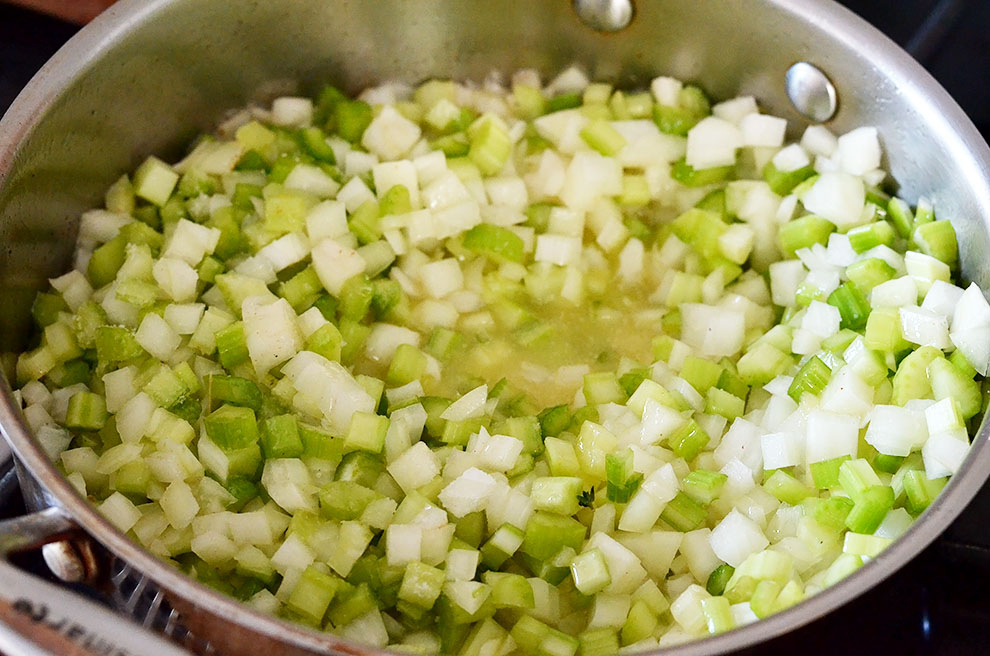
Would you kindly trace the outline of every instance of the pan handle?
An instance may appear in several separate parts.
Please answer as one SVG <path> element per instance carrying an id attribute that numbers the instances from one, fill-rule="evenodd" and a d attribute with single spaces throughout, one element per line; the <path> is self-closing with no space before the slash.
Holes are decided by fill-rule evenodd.
<path id="1" fill-rule="evenodd" d="M 87 598 L 42 580 L 15 567 L 6 559 L 11 553 L 35 548 L 80 532 L 79 528 L 65 512 L 55 506 L 36 513 L 0 522 L 0 652 L 13 655 L 26 654 L 42 654 L 46 656 L 189 656 L 189 652 Z"/>

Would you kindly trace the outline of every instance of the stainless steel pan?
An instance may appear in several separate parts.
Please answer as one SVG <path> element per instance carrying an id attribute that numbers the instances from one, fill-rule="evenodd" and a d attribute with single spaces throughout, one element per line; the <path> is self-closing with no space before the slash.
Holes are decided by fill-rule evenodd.
<path id="1" fill-rule="evenodd" d="M 964 276 L 987 287 L 990 275 L 990 150 L 961 110 L 918 64 L 870 26 L 835 4 L 810 0 L 638 0 L 628 28 L 602 33 L 583 24 L 566 0 L 517 1 L 427 0 L 279 0 L 124 0 L 70 41 L 30 83 L 0 123 L 0 350 L 18 349 L 29 327 L 29 302 L 47 280 L 69 264 L 79 213 L 98 204 L 107 185 L 150 153 L 174 157 L 196 132 L 210 128 L 229 109 L 294 86 L 304 93 L 330 81 L 352 91 L 387 80 L 417 81 L 432 77 L 482 80 L 488 73 L 534 66 L 548 76 L 573 63 L 583 64 L 593 77 L 639 87 L 660 72 L 699 82 L 717 98 L 750 93 L 799 130 L 806 122 L 788 102 L 784 74 L 793 63 L 806 60 L 824 70 L 835 84 L 840 106 L 830 125 L 837 133 L 865 123 L 879 128 L 894 179 L 908 200 L 927 195 L 958 230 Z M 71 488 L 32 439 L 5 384 L 0 392 L 0 424 L 26 473 L 38 483 L 39 499 L 59 508 L 35 519 L 35 538 L 62 536 L 72 523 L 158 584 L 192 630 L 227 654 L 373 653 L 367 649 L 259 614 L 185 577 L 120 534 Z M 990 445 L 984 424 L 963 467 L 906 536 L 852 576 L 790 610 L 750 626 L 670 650 L 670 654 L 710 654 L 736 649 L 776 636 L 819 617 L 878 583 L 926 547 L 966 505 L 990 473 Z M 609 9 L 611 2 L 578 2 L 585 9 Z M 596 18 L 598 27 L 612 25 L 607 11 Z"/>

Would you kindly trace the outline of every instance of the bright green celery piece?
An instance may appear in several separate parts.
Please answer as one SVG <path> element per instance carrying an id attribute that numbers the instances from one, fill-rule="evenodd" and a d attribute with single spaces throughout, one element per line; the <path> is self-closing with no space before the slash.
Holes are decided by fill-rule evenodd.
<path id="1" fill-rule="evenodd" d="M 826 386 L 831 376 L 831 369 L 817 356 L 812 356 L 801 368 L 795 376 L 788 390 L 788 394 L 795 402 L 800 403 L 801 399 L 806 392 L 815 396 L 819 396 Z"/>
<path id="2" fill-rule="evenodd" d="M 661 132 L 678 136 L 686 136 L 692 127 L 697 124 L 701 117 L 689 110 L 684 108 L 658 104 L 653 107 L 653 113 L 652 117 Z"/>
<path id="3" fill-rule="evenodd" d="M 296 135 L 303 148 L 313 157 L 318 160 L 331 164 L 335 164 L 336 160 L 333 149 L 329 145 L 326 140 L 326 136 L 319 127 L 313 126 L 314 127 L 303 128 L 297 131 Z"/>
<path id="4" fill-rule="evenodd" d="M 896 233 L 894 228 L 888 221 L 878 221 L 872 223 L 854 228 L 848 232 L 849 241 L 851 246 L 856 253 L 861 253 L 881 245 L 891 246 L 896 238 Z"/>
<path id="5" fill-rule="evenodd" d="M 622 181 L 622 191 L 619 197 L 618 201 L 621 205 L 629 207 L 639 207 L 647 205 L 651 199 L 649 185 L 645 175 L 639 174 L 624 174 Z"/>
<path id="6" fill-rule="evenodd" d="M 864 337 L 864 344 L 869 348 L 887 353 L 897 353 L 911 347 L 910 343 L 906 341 L 902 335 L 900 317 L 898 309 L 894 308 L 881 307 L 873 310 L 870 314 L 866 325 Z"/>
<path id="7" fill-rule="evenodd" d="M 344 139 L 352 143 L 358 142 L 373 118 L 373 109 L 368 103 L 358 100 L 342 100 L 334 105 L 333 122 L 335 131 Z"/>
<path id="8" fill-rule="evenodd" d="M 695 420 L 691 419 L 666 439 L 667 443 L 670 449 L 678 456 L 690 462 L 703 450 L 710 440 L 709 436 Z"/>
<path id="9" fill-rule="evenodd" d="M 521 416 L 519 417 L 509 417 L 495 428 L 495 433 L 515 437 L 523 442 L 523 452 L 537 455 L 544 452 L 544 445 L 540 422 L 535 416 Z"/>
<path id="10" fill-rule="evenodd" d="M 620 634 L 623 645 L 631 645 L 651 637 L 659 625 L 658 617 L 645 601 L 638 599 L 633 602 L 626 620 L 621 629 Z"/>
<path id="11" fill-rule="evenodd" d="M 482 223 L 465 232 L 463 238 L 463 246 L 470 251 L 481 254 L 497 262 L 522 262 L 524 246 L 522 239 L 515 233 L 507 228 L 486 223 Z"/>
<path id="12" fill-rule="evenodd" d="M 208 284 L 214 284 L 217 275 L 221 274 L 225 269 L 224 265 L 214 257 L 207 255 L 202 261 L 197 269 L 197 273 L 201 282 Z"/>
<path id="13" fill-rule="evenodd" d="M 354 321 L 361 321 L 369 312 L 374 295 L 374 287 L 366 275 L 360 274 L 347 280 L 341 289 L 339 311 L 341 318 Z"/>
<path id="14" fill-rule="evenodd" d="M 849 456 L 841 456 L 827 460 L 808 464 L 815 486 L 819 489 L 828 489 L 839 485 L 839 473 L 842 463 L 850 459 Z"/>
<path id="15" fill-rule="evenodd" d="M 547 101 L 546 113 L 553 113 L 559 111 L 580 107 L 582 103 L 582 94 L 574 92 L 570 92 L 555 96 Z"/>
<path id="16" fill-rule="evenodd" d="M 539 413 L 538 418 L 540 425 L 542 434 L 544 438 L 555 437 L 566 430 L 571 422 L 571 414 L 567 405 L 559 405 L 544 409 Z"/>
<path id="17" fill-rule="evenodd" d="M 816 494 L 799 481 L 793 476 L 783 470 L 775 470 L 765 481 L 763 485 L 764 489 L 770 494 L 779 500 L 794 506 L 798 504 L 806 498 Z"/>
<path id="18" fill-rule="evenodd" d="M 764 342 L 757 342 L 740 358 L 737 364 L 739 377 L 744 384 L 754 386 L 762 386 L 786 370 L 793 362 L 791 356 L 771 344 Z"/>
<path id="19" fill-rule="evenodd" d="M 688 187 L 701 187 L 726 181 L 731 179 L 735 172 L 735 165 L 714 167 L 705 169 L 695 169 L 686 163 L 683 158 L 673 163 L 671 174 L 674 179 Z"/>
<path id="20" fill-rule="evenodd" d="M 783 586 L 779 582 L 772 580 L 763 580 L 757 584 L 750 601 L 751 608 L 757 617 L 764 618 L 770 615 L 773 611 L 773 605 L 777 598 Z"/>
<path id="21" fill-rule="evenodd" d="M 303 452 L 303 446 L 299 433 L 295 416 L 287 414 L 266 419 L 261 424 L 261 447 L 265 458 L 289 458 L 299 457 Z"/>
<path id="22" fill-rule="evenodd" d="M 730 565 L 723 563 L 714 569 L 709 576 L 705 586 L 708 593 L 714 596 L 718 596 L 724 593 L 727 583 L 735 572 L 735 568 Z"/>
<path id="23" fill-rule="evenodd" d="M 896 473 L 905 460 L 904 456 L 896 456 L 878 453 L 874 458 L 872 462 L 872 466 L 876 471 L 888 473 L 892 474 Z"/>
<path id="24" fill-rule="evenodd" d="M 900 361 L 892 379 L 893 390 L 891 402 L 896 405 L 903 405 L 913 399 L 931 398 L 932 390 L 929 375 L 929 367 L 934 361 L 943 358 L 940 350 L 932 346 L 923 346 L 909 354 Z"/>
<path id="25" fill-rule="evenodd" d="M 717 634 L 733 629 L 735 624 L 731 611 L 729 602 L 725 597 L 716 596 L 704 599 L 701 602 L 702 611 L 705 618 L 709 634 Z"/>
<path id="26" fill-rule="evenodd" d="M 745 400 L 729 392 L 712 386 L 708 391 L 706 397 L 705 413 L 714 414 L 724 417 L 731 422 L 735 419 L 745 414 Z"/>
<path id="27" fill-rule="evenodd" d="M 396 349 L 386 375 L 386 380 L 389 385 L 396 386 L 404 385 L 420 378 L 426 370 L 427 364 L 427 356 L 416 347 L 410 344 L 400 344 Z"/>
<path id="28" fill-rule="evenodd" d="M 948 398 L 953 398 L 957 402 L 961 416 L 967 420 L 977 415 L 982 410 L 983 398 L 979 382 L 969 377 L 945 358 L 940 355 L 928 365 L 928 375 L 934 397 L 938 401 Z"/>
<path id="29" fill-rule="evenodd" d="M 302 312 L 309 308 L 323 294 L 323 289 L 315 270 L 312 266 L 308 266 L 286 281 L 280 284 L 278 289 L 279 295 L 287 300 L 296 312 Z"/>
<path id="30" fill-rule="evenodd" d="M 448 328 L 438 327 L 433 330 L 428 339 L 424 350 L 441 362 L 447 362 L 455 353 L 463 343 L 463 336 L 459 333 Z"/>
<path id="31" fill-rule="evenodd" d="M 578 555 L 571 561 L 570 568 L 572 577 L 576 588 L 581 594 L 592 595 L 602 590 L 611 583 L 611 578 L 603 555 L 598 548 L 592 548 Z"/>
<path id="32" fill-rule="evenodd" d="M 371 309 L 377 318 L 399 323 L 408 321 L 409 311 L 408 300 L 397 281 L 378 277 L 372 281 L 373 291 Z"/>
<path id="33" fill-rule="evenodd" d="M 297 423 L 297 430 L 303 446 L 302 458 L 311 458 L 335 462 L 340 462 L 343 456 L 343 440 L 334 438 L 328 433 L 322 430 L 303 423 Z"/>
<path id="34" fill-rule="evenodd" d="M 704 394 L 712 387 L 717 385 L 724 369 L 719 365 L 706 359 L 691 355 L 685 358 L 679 375 L 694 387 L 699 393 Z"/>
<path id="35" fill-rule="evenodd" d="M 846 268 L 846 275 L 864 295 L 868 295 L 874 287 L 895 277 L 898 273 L 887 262 L 878 258 L 867 258 L 853 263 Z"/>
<path id="36" fill-rule="evenodd" d="M 859 458 L 846 461 L 841 464 L 839 472 L 839 483 L 848 496 L 855 501 L 859 499 L 862 493 L 869 488 L 880 486 L 881 482 L 875 471 L 865 459 Z"/>
<path id="37" fill-rule="evenodd" d="M 81 357 L 83 352 L 78 343 L 72 327 L 65 323 L 57 322 L 46 327 L 43 332 L 42 343 L 52 354 L 56 361 L 61 363 Z"/>
<path id="38" fill-rule="evenodd" d="M 479 431 L 484 424 L 483 420 L 479 418 L 454 421 L 456 420 L 448 420 L 444 422 L 441 432 L 440 441 L 447 445 L 456 446 L 466 446 L 471 436 Z"/>
<path id="39" fill-rule="evenodd" d="M 234 191 L 231 200 L 233 207 L 248 212 L 254 211 L 254 206 L 251 200 L 253 198 L 261 198 L 263 194 L 262 187 L 253 184 L 245 183 L 236 183 Z"/>
<path id="40" fill-rule="evenodd" d="M 215 283 L 223 297 L 225 302 L 229 308 L 236 308 L 235 313 L 239 313 L 239 309 L 243 304 L 244 300 L 252 296 L 266 296 L 270 294 L 266 284 L 260 279 L 232 272 L 215 275 Z"/>
<path id="41" fill-rule="evenodd" d="M 958 246 L 956 233 L 951 223 L 945 220 L 940 220 L 920 224 L 914 229 L 912 240 L 921 252 L 938 259 L 952 267 L 958 263 Z"/>
<path id="42" fill-rule="evenodd" d="M 525 538 L 523 531 L 509 524 L 503 524 L 492 535 L 487 542 L 482 545 L 481 550 L 482 561 L 485 566 L 494 569 L 498 569 L 513 555 L 519 550 Z"/>
<path id="43" fill-rule="evenodd" d="M 214 228 L 220 231 L 220 237 L 214 252 L 215 256 L 222 259 L 227 259 L 246 249 L 248 244 L 241 229 L 241 225 L 246 213 L 253 210 L 253 205 L 248 209 L 243 209 L 236 206 L 222 207 L 213 212 L 206 224 L 209 228 Z"/>
<path id="44" fill-rule="evenodd" d="M 621 375 L 618 380 L 619 384 L 627 396 L 631 396 L 642 383 L 645 379 L 649 378 L 650 370 L 646 368 L 637 368 L 629 371 Z"/>
<path id="45" fill-rule="evenodd" d="M 306 341 L 306 349 L 316 353 L 332 361 L 340 361 L 342 352 L 343 338 L 338 328 L 331 323 L 322 326 L 311 334 Z"/>
<path id="46" fill-rule="evenodd" d="M 909 205 L 901 199 L 893 196 L 887 203 L 887 213 L 900 236 L 904 238 L 908 238 L 912 232 L 914 221 L 914 215 Z"/>
<path id="47" fill-rule="evenodd" d="M 586 630 L 578 636 L 580 643 L 580 652 L 581 656 L 611 656 L 619 651 L 619 643 L 617 635 L 613 629 L 607 628 L 600 628 Z"/>
<path id="48" fill-rule="evenodd" d="M 389 418 L 372 413 L 359 411 L 354 413 L 344 442 L 345 449 L 354 449 L 366 451 L 370 453 L 380 453 L 384 445 L 385 436 L 389 426 Z"/>
<path id="49" fill-rule="evenodd" d="M 906 499 L 905 508 L 914 515 L 920 514 L 928 507 L 946 484 L 949 479 L 941 478 L 932 480 L 928 479 L 923 470 L 914 470 L 906 472 L 903 483 Z"/>
<path id="50" fill-rule="evenodd" d="M 511 152 L 512 146 L 511 138 L 504 128 L 495 119 L 485 118 L 473 133 L 469 131 L 470 147 L 467 157 L 486 175 L 494 175 L 502 170 Z"/>
<path id="51" fill-rule="evenodd" d="M 778 233 L 778 242 L 785 255 L 792 258 L 796 251 L 817 244 L 825 245 L 830 234 L 835 231 L 835 225 L 822 217 L 815 215 L 808 215 L 792 220 L 781 227 Z"/>
<path id="52" fill-rule="evenodd" d="M 95 249 L 88 263 L 86 274 L 93 287 L 99 288 L 113 281 L 126 258 L 126 239 L 120 235 L 101 245 Z"/>
<path id="53" fill-rule="evenodd" d="M 599 119 L 590 122 L 580 132 L 581 138 L 592 148 L 607 157 L 613 157 L 626 146 L 626 140 L 608 121 Z"/>
<path id="54" fill-rule="evenodd" d="M 407 566 L 398 594 L 399 599 L 425 609 L 431 608 L 439 597 L 445 578 L 444 571 L 416 561 Z"/>
<path id="55" fill-rule="evenodd" d="M 61 296 L 53 293 L 40 292 L 35 298 L 31 310 L 32 316 L 39 328 L 43 328 L 57 321 L 60 312 L 69 312 L 69 307 Z"/>
<path id="56" fill-rule="evenodd" d="M 350 231 L 357 237 L 360 244 L 365 245 L 381 239 L 382 235 L 380 224 L 381 214 L 379 204 L 374 200 L 367 200 L 352 213 L 348 221 Z"/>
<path id="57" fill-rule="evenodd" d="M 257 412 L 261 409 L 263 400 L 262 393 L 256 384 L 248 379 L 232 376 L 212 374 L 208 376 L 206 381 L 208 398 L 212 401 L 247 407 Z"/>
<path id="58" fill-rule="evenodd" d="M 888 512 L 892 509 L 895 500 L 893 489 L 888 486 L 876 485 L 863 490 L 855 501 L 853 506 L 845 520 L 846 527 L 856 533 L 872 534 L 879 526 Z"/>
<path id="59" fill-rule="evenodd" d="M 661 514 L 661 519 L 677 531 L 687 532 L 697 529 L 704 523 L 707 516 L 707 508 L 683 492 L 678 492 L 676 496 L 668 503 Z"/>
<path id="60" fill-rule="evenodd" d="M 146 352 L 138 343 L 131 332 L 127 328 L 116 326 L 101 326 L 96 329 L 95 344 L 98 359 L 102 362 L 122 362 L 143 356 Z"/>
<path id="61" fill-rule="evenodd" d="M 607 497 L 609 501 L 616 503 L 627 503 L 638 488 L 643 479 L 643 474 L 633 471 L 633 452 L 629 449 L 616 453 L 611 453 L 606 455 L 605 467 L 607 484 Z M 578 490 L 580 490 L 580 481 L 578 481 Z"/>
<path id="62" fill-rule="evenodd" d="M 535 607 L 535 601 L 532 586 L 526 578 L 518 574 L 504 573 L 492 571 L 487 571 L 483 577 L 484 582 L 490 586 L 492 590 L 491 594 L 493 602 L 496 608 L 508 608 L 531 609 Z"/>
<path id="63" fill-rule="evenodd" d="M 511 630 L 510 635 L 514 641 L 525 654 L 541 654 L 547 656 L 575 656 L 580 643 L 578 639 L 552 628 L 529 615 L 524 615 L 516 623 Z"/>
<path id="64" fill-rule="evenodd" d="M 367 583 L 360 583 L 357 587 L 349 591 L 342 600 L 339 595 L 330 606 L 327 617 L 334 626 L 344 626 L 361 616 L 373 610 L 377 610 L 378 604 L 374 594 Z"/>
<path id="65" fill-rule="evenodd" d="M 520 548 L 522 552 L 538 560 L 547 561 L 559 553 L 562 548 L 569 547 L 576 550 L 580 548 L 586 535 L 586 527 L 575 519 L 559 515 L 538 511 L 531 518 L 527 524 L 523 542 Z"/>
<path id="66" fill-rule="evenodd" d="M 788 195 L 799 184 L 810 177 L 815 174 L 814 168 L 810 165 L 790 171 L 779 171 L 772 160 L 765 165 L 763 170 L 762 177 L 769 185 L 774 193 L 783 196 Z"/>
<path id="67" fill-rule="evenodd" d="M 85 383 L 90 380 L 92 373 L 89 363 L 80 359 L 76 359 L 57 365 L 49 371 L 46 377 L 46 381 L 58 387 L 68 387 L 80 383 Z"/>
<path id="68" fill-rule="evenodd" d="M 159 405 L 167 408 L 177 403 L 190 391 L 182 380 L 168 366 L 161 366 L 148 383 L 144 385 L 143 390 Z"/>
<path id="69" fill-rule="evenodd" d="M 845 530 L 845 520 L 854 505 L 853 501 L 847 497 L 837 496 L 819 500 L 814 506 L 812 512 L 812 516 L 818 524 L 833 531 L 839 532 Z"/>
<path id="70" fill-rule="evenodd" d="M 968 378 L 972 378 L 976 376 L 977 372 L 972 366 L 964 354 L 959 350 L 957 349 L 952 352 L 948 358 L 950 362 Z"/>
<path id="71" fill-rule="evenodd" d="M 718 240 L 728 227 L 716 213 L 702 209 L 692 208 L 676 218 L 671 225 L 672 232 L 682 241 L 692 247 L 698 254 L 707 259 L 715 258 L 719 254 Z"/>
<path id="72" fill-rule="evenodd" d="M 373 487 L 384 469 L 384 464 L 379 456 L 365 451 L 354 451 L 346 453 L 342 458 L 339 465 L 334 473 L 334 481 L 351 481 L 369 488 Z"/>
<path id="73" fill-rule="evenodd" d="M 342 521 L 359 519 L 367 506 L 371 503 L 381 498 L 380 494 L 354 481 L 331 481 L 321 488 L 319 495 L 321 512 L 326 518 Z"/>
<path id="74" fill-rule="evenodd" d="M 217 351 L 220 362 L 225 368 L 232 369 L 240 364 L 248 361 L 249 357 L 243 323 L 238 321 L 233 323 L 217 332 L 216 337 Z"/>
<path id="75" fill-rule="evenodd" d="M 317 626 L 321 626 L 327 609 L 343 583 L 340 579 L 330 574 L 326 574 L 310 565 L 303 573 L 286 602 L 287 607 L 309 622 Z"/>
<path id="76" fill-rule="evenodd" d="M 626 401 L 626 396 L 614 372 L 587 373 L 584 377 L 583 389 L 586 401 L 590 405 L 596 405 L 608 403 L 620 403 Z"/>
<path id="77" fill-rule="evenodd" d="M 854 283 L 847 281 L 841 285 L 828 296 L 827 303 L 839 309 L 841 318 L 841 325 L 842 329 L 860 330 L 865 327 L 871 310 L 870 305 L 866 298 Z"/>
<path id="78" fill-rule="evenodd" d="M 204 419 L 204 425 L 210 440 L 223 450 L 228 451 L 244 448 L 256 443 L 258 439 L 258 428 L 254 411 L 249 408 L 225 404 L 213 412 Z"/>
<path id="79" fill-rule="evenodd" d="M 66 428 L 81 430 L 100 430 L 107 421 L 108 414 L 104 397 L 94 393 L 81 391 L 74 394 L 69 400 L 66 415 L 65 424 Z"/>
<path id="80" fill-rule="evenodd" d="M 727 475 L 717 472 L 698 469 L 690 472 L 683 480 L 681 484 L 684 493 L 703 505 L 709 505 L 718 497 L 727 479 Z"/>

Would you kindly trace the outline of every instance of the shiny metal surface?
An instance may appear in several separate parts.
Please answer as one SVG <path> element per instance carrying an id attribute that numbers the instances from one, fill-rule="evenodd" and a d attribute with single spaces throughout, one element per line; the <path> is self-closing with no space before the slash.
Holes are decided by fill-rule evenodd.
<path id="1" fill-rule="evenodd" d="M 797 62 L 787 70 L 785 78 L 785 87 L 789 98 L 795 109 L 806 118 L 811 121 L 821 123 L 828 121 L 833 117 L 838 107 L 838 100 L 835 87 L 823 71 L 817 67 L 806 62 Z"/>
<path id="2" fill-rule="evenodd" d="M 78 214 L 98 204 L 107 185 L 150 153 L 173 158 L 196 132 L 210 127 L 230 109 L 293 87 L 304 93 L 330 81 L 350 91 L 394 78 L 414 82 L 434 76 L 481 80 L 490 72 L 535 67 L 548 77 L 573 62 L 583 65 L 593 77 L 635 88 L 661 72 L 700 83 L 717 98 L 754 94 L 766 110 L 789 119 L 795 136 L 807 123 L 791 104 L 784 86 L 786 70 L 800 60 L 827 70 L 842 102 L 829 126 L 838 133 L 866 123 L 879 128 L 893 180 L 908 201 L 923 195 L 933 199 L 941 217 L 952 219 L 958 232 L 964 276 L 986 286 L 990 280 L 990 150 L 961 110 L 921 67 L 873 28 L 835 4 L 808 0 L 656 0 L 638 2 L 633 22 L 620 32 L 604 34 L 585 27 L 566 0 L 538 2 L 443 0 L 361 2 L 357 0 L 230 0 L 220 3 L 191 0 L 124 0 L 74 38 L 37 76 L 0 122 L 0 319 L 0 350 L 19 347 L 28 331 L 30 300 L 47 279 L 69 265 Z M 105 546 L 159 584 L 193 631 L 235 654 L 298 653 L 374 653 L 367 649 L 262 615 L 179 574 L 116 531 L 55 470 L 30 435 L 7 389 L 0 396 L 0 426 L 24 465 L 58 503 Z M 963 467 L 908 535 L 847 579 L 790 610 L 748 627 L 672 649 L 667 654 L 713 654 L 753 644 L 811 621 L 883 579 L 929 544 L 964 507 L 990 473 L 990 449 L 985 422 Z"/>
<path id="3" fill-rule="evenodd" d="M 626 28 L 632 20 L 634 11 L 632 0 L 573 0 L 573 7 L 578 16 L 588 27 L 601 32 L 614 32 Z"/>

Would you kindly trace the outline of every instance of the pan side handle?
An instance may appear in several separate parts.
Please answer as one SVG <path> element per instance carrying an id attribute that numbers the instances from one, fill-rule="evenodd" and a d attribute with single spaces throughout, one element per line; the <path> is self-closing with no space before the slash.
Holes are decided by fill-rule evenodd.
<path id="1" fill-rule="evenodd" d="M 10 554 L 39 547 L 80 533 L 80 529 L 63 510 L 53 507 L 25 516 L 0 522 L 0 652 L 14 654 L 43 654 L 53 656 L 188 656 L 188 652 L 94 601 L 20 570 L 6 559 Z"/>

